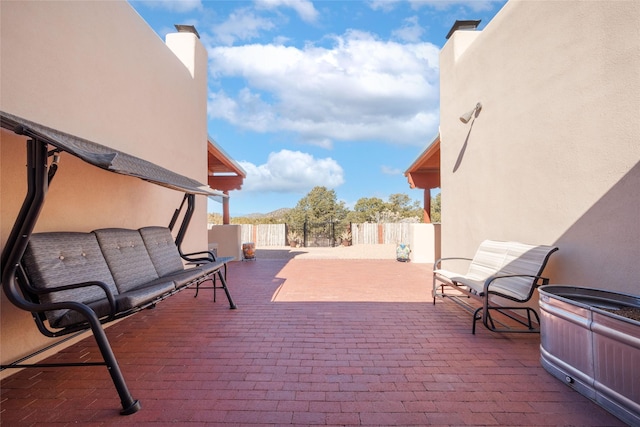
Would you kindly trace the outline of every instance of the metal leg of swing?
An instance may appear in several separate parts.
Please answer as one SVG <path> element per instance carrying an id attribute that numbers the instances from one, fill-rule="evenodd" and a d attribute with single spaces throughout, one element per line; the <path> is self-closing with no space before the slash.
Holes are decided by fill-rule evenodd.
<path id="1" fill-rule="evenodd" d="M 233 301 L 231 296 L 227 287 L 226 281 L 223 275 L 221 270 L 218 270 L 217 274 L 221 282 L 223 290 L 224 290 L 230 305 L 231 310 L 232 309 L 236 309 L 237 307 Z"/>
<path id="2" fill-rule="evenodd" d="M 89 317 L 89 321 L 95 339 L 99 348 L 113 382 L 121 401 L 122 409 L 120 412 L 121 415 L 129 415 L 135 413 L 142 408 L 138 400 L 133 399 L 126 384 L 123 376 L 114 354 L 102 326 L 95 315 Z"/>

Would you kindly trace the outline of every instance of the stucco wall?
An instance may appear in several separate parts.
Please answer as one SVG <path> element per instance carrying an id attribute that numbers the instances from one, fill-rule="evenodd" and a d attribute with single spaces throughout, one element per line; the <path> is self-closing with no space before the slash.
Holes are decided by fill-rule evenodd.
<path id="1" fill-rule="evenodd" d="M 207 163 L 206 89 L 207 57 L 205 48 L 193 34 L 173 34 L 166 45 L 125 1 L 103 2 L 1 2 L 1 87 L 0 108 L 5 111 L 140 157 L 202 182 L 207 183 Z M 85 231 L 105 227 L 136 228 L 147 225 L 168 225 L 174 210 L 180 205 L 183 194 L 132 178 L 103 171 L 63 153 L 58 173 L 53 181 L 35 231 Z M 25 139 L 3 130 L 0 142 L 1 177 L 0 182 L 1 205 L 0 244 L 3 248 L 23 199 L 25 188 Z M 14 310 L 3 296 L 1 317 L 2 337 L 2 362 L 13 360 L 49 340 L 40 336 L 28 314 Z M 202 250 L 207 247 L 206 202 L 203 196 L 197 196 L 197 209 L 185 242 L 185 250 Z"/>
<path id="2" fill-rule="evenodd" d="M 472 256 L 480 241 L 486 238 L 558 245 L 561 250 L 553 256 L 547 272 L 554 282 L 610 289 L 638 294 L 640 269 L 640 119 L 640 1 L 599 2 L 577 1 L 510 1 L 481 32 L 456 32 L 441 52 L 442 256 Z M 457 118 L 475 106 L 478 101 L 484 106 L 476 119 L 464 124 Z"/>

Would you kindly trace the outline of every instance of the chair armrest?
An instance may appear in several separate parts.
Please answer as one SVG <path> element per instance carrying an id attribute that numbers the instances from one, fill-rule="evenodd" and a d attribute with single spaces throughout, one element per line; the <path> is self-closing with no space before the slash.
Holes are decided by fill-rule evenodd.
<path id="1" fill-rule="evenodd" d="M 434 270 L 439 268 L 439 266 L 442 261 L 455 260 L 459 260 L 472 261 L 472 258 L 460 257 L 446 257 L 436 260 L 436 261 L 433 268 Z"/>
<path id="2" fill-rule="evenodd" d="M 505 296 L 500 293 L 496 292 L 491 292 L 489 288 L 494 281 L 507 278 L 518 277 L 527 277 L 535 279 L 535 280 L 531 287 L 530 294 L 531 295 L 536 287 L 541 286 L 537 282 L 542 279 L 542 285 L 547 285 L 551 279 L 542 276 L 523 274 L 510 274 L 508 275 L 496 275 L 492 276 L 487 279 L 484 284 L 484 294 L 487 295 L 491 293 L 495 295 Z"/>

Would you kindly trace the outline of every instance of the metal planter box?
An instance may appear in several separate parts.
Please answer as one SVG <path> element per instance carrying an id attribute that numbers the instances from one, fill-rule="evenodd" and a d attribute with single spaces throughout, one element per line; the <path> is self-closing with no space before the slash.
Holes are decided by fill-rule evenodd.
<path id="1" fill-rule="evenodd" d="M 630 425 L 640 425 L 640 322 L 606 311 L 610 309 L 614 311 L 624 307 L 640 308 L 640 297 L 597 289 L 557 285 L 539 287 L 541 320 L 541 364 L 548 372 Z"/>

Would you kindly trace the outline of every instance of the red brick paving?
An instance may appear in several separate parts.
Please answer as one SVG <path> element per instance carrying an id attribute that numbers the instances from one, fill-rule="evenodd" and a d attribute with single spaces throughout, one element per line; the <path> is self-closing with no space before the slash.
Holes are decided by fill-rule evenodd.
<path id="1" fill-rule="evenodd" d="M 475 336 L 470 333 L 471 315 L 449 301 L 430 303 L 429 265 L 396 262 L 392 260 L 260 260 L 230 264 L 229 286 L 239 310 L 229 310 L 222 292 L 214 305 L 209 289 L 194 300 L 192 291 L 183 292 L 106 330 L 134 398 L 141 400 L 142 410 L 131 416 L 119 416 L 119 399 L 104 367 L 31 369 L 18 372 L 1 382 L 0 419 L 3 425 L 82 424 L 174 424 L 240 426 L 310 425 L 375 426 L 476 425 L 532 426 L 563 425 L 580 426 L 620 426 L 622 422 L 548 374 L 539 364 L 539 335 L 497 335 L 480 327 Z M 99 360 L 92 337 L 58 353 L 57 359 Z"/>

